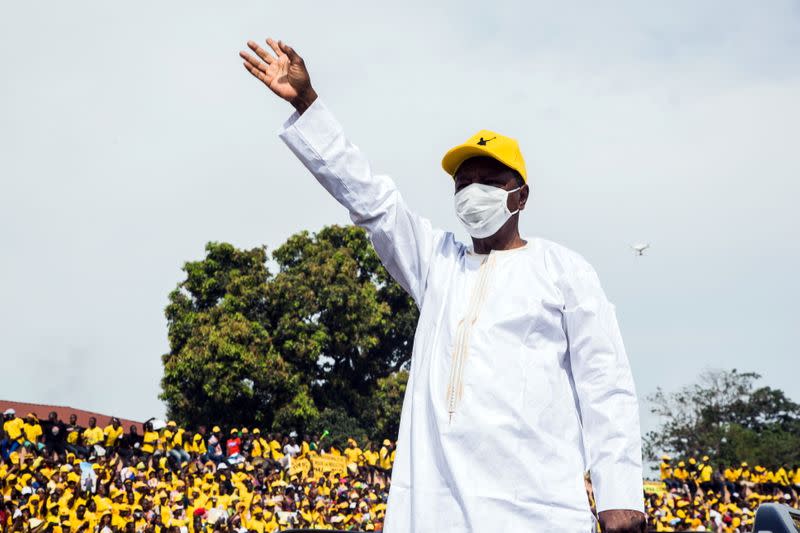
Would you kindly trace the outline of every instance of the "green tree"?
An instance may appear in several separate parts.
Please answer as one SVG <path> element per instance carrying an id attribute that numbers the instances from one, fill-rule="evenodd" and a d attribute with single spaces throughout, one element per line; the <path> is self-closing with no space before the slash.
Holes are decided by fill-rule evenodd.
<path id="1" fill-rule="evenodd" d="M 752 372 L 741 373 L 734 369 L 730 371 L 707 371 L 701 374 L 697 383 L 686 386 L 676 392 L 667 393 L 660 388 L 647 399 L 651 402 L 651 412 L 660 416 L 661 427 L 646 434 L 644 451 L 648 460 L 655 461 L 662 451 L 681 457 L 708 455 L 728 464 L 744 461 L 767 466 L 794 464 L 800 461 L 800 406 L 786 397 L 783 391 L 767 387 L 756 387 L 760 375 Z"/>
<path id="2" fill-rule="evenodd" d="M 184 264 L 186 277 L 170 295 L 166 313 L 171 351 L 163 356 L 164 370 L 161 398 L 166 401 L 170 416 L 186 423 L 257 424 L 278 429 L 311 430 L 335 415 L 359 421 L 375 439 L 396 432 L 405 383 L 402 372 L 410 358 L 413 335 L 418 315 L 416 306 L 381 265 L 364 231 L 354 226 L 330 226 L 313 235 L 305 231 L 292 236 L 269 256 L 263 247 L 243 251 L 225 243 L 208 243 L 204 260 Z M 270 259 L 277 267 L 273 274 L 266 265 Z"/>

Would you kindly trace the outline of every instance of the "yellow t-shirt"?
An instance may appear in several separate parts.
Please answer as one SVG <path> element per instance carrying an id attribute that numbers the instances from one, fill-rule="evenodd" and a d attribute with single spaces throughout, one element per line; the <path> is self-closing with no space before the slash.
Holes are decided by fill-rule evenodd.
<path id="1" fill-rule="evenodd" d="M 23 432 L 24 430 L 26 440 L 35 443 L 42 434 L 42 429 L 39 423 L 35 423 L 31 424 L 25 423 L 23 425 Z"/>
<path id="2" fill-rule="evenodd" d="M 250 455 L 254 458 L 258 458 L 263 456 L 263 447 L 260 438 L 257 438 L 252 441 L 252 446 Z"/>
<path id="3" fill-rule="evenodd" d="M 202 455 L 206 453 L 207 449 L 205 441 L 201 438 L 202 439 L 196 440 L 194 442 L 194 452 Z"/>
<path id="4" fill-rule="evenodd" d="M 20 418 L 14 418 L 3 423 L 3 428 L 9 439 L 14 440 L 20 441 L 22 440 L 24 421 Z"/>
<path id="5" fill-rule="evenodd" d="M 362 454 L 362 450 L 358 447 L 350 448 L 349 447 L 344 449 L 344 455 L 346 456 L 348 463 L 358 463 L 358 457 Z"/>
<path id="6" fill-rule="evenodd" d="M 105 436 L 105 446 L 108 447 L 116 445 L 117 441 L 122 435 L 124 431 L 122 427 L 114 428 L 113 425 L 109 425 L 104 428 L 103 432 Z"/>
<path id="7" fill-rule="evenodd" d="M 713 472 L 713 468 L 709 465 L 703 465 L 701 469 L 699 478 L 700 482 L 710 482 L 712 478 Z"/>
<path id="8" fill-rule="evenodd" d="M 146 431 L 143 436 L 142 452 L 147 453 L 154 453 L 156 445 L 159 439 L 159 434 L 154 431 Z"/>
<path id="9" fill-rule="evenodd" d="M 672 467 L 670 463 L 662 462 L 660 464 L 660 480 L 666 480 L 672 478 Z"/>
<path id="10" fill-rule="evenodd" d="M 175 433 L 173 437 L 171 442 L 174 447 L 183 447 L 183 440 L 184 430 L 182 429 L 178 429 Z"/>
<path id="11" fill-rule="evenodd" d="M 281 451 L 281 447 L 280 443 L 276 440 L 272 440 L 269 444 L 270 448 L 272 452 L 272 460 L 278 460 L 283 457 L 283 453 Z"/>
<path id="12" fill-rule="evenodd" d="M 376 466 L 378 463 L 379 456 L 377 452 L 373 450 L 368 450 L 364 452 L 364 455 L 368 464 L 372 466 Z"/>
<path id="13" fill-rule="evenodd" d="M 159 450 L 165 450 L 169 449 L 174 433 L 170 429 L 166 428 L 162 430 L 159 441 L 158 446 Z"/>
<path id="14" fill-rule="evenodd" d="M 383 469 L 387 469 L 391 468 L 391 457 L 388 448 L 384 446 L 380 450 L 379 454 L 380 460 L 380 464 L 379 466 Z"/>
<path id="15" fill-rule="evenodd" d="M 724 474 L 725 479 L 731 482 L 736 482 L 741 476 L 742 472 L 742 468 L 735 469 L 729 467 L 725 469 Z"/>
<path id="16" fill-rule="evenodd" d="M 85 429 L 83 433 L 83 437 L 85 444 L 90 446 L 93 445 L 98 444 L 103 441 L 104 437 L 103 431 L 100 427 L 96 426 L 93 428 L 89 428 Z"/>

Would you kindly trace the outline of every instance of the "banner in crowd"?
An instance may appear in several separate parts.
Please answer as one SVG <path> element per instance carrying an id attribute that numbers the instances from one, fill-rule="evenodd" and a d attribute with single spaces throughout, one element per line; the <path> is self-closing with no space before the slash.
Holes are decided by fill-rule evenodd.
<path id="1" fill-rule="evenodd" d="M 347 458 L 344 456 L 338 456 L 327 454 L 323 455 L 314 455 L 310 461 L 309 458 L 302 458 L 292 460 L 289 470 L 290 475 L 295 475 L 308 476 L 313 464 L 313 476 L 318 477 L 328 472 L 337 473 L 343 475 L 347 475 Z"/>
<path id="2" fill-rule="evenodd" d="M 644 481 L 644 493 L 650 495 L 648 494 L 652 494 L 663 495 L 666 491 L 665 484 L 661 481 Z"/>

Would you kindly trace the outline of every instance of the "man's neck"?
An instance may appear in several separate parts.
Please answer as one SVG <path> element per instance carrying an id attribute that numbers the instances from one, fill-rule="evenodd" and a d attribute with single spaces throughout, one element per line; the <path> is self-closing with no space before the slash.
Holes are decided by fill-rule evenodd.
<path id="1" fill-rule="evenodd" d="M 472 238 L 474 252 L 480 254 L 487 254 L 494 250 L 508 250 L 521 247 L 525 245 L 526 241 L 519 236 L 518 226 L 515 224 L 508 228 L 502 227 L 495 234 L 485 238 Z"/>

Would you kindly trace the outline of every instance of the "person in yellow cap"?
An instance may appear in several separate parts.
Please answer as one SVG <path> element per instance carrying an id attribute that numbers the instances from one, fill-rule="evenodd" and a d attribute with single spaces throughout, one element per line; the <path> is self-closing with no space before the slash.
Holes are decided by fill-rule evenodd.
<path id="1" fill-rule="evenodd" d="M 382 446 L 379 452 L 379 466 L 385 473 L 389 474 L 391 470 L 392 465 L 391 460 L 391 454 L 393 447 L 392 442 L 388 439 L 384 439 Z"/>
<path id="2" fill-rule="evenodd" d="M 402 414 L 385 524 L 386 531 L 430 531 L 432 517 L 446 517 L 451 531 L 589 531 L 596 525 L 581 481 L 585 470 L 590 470 L 601 527 L 616 531 L 639 531 L 645 522 L 638 400 L 613 305 L 609 302 L 591 265 L 579 254 L 549 240 L 521 236 L 519 224 L 529 200 L 531 179 L 517 139 L 483 128 L 443 154 L 442 167 L 452 181 L 454 212 L 469 235 L 469 242 L 461 242 L 454 233 L 440 230 L 409 207 L 392 179 L 374 171 L 364 153 L 345 136 L 344 129 L 313 88 L 303 59 L 289 45 L 269 39 L 270 51 L 250 40 L 250 52 L 241 52 L 246 70 L 296 109 L 278 135 L 328 192 L 348 210 L 352 221 L 366 230 L 384 266 L 421 310 Z M 405 158 L 426 135 L 424 129 L 398 147 Z"/>

